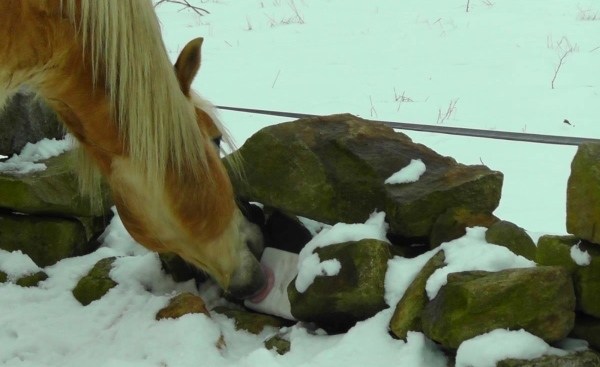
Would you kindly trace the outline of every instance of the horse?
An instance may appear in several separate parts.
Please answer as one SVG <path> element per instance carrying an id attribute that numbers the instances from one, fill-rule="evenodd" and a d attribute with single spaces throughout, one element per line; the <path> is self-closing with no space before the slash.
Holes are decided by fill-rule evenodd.
<path id="1" fill-rule="evenodd" d="M 0 105 L 22 85 L 32 88 L 55 110 L 68 130 L 78 141 L 80 152 L 81 192 L 95 193 L 101 175 L 110 188 L 114 204 L 127 230 L 136 241 L 153 251 L 176 253 L 189 263 L 209 274 L 221 288 L 234 297 L 247 298 L 263 291 L 269 277 L 256 258 L 262 249 L 262 236 L 258 227 L 245 218 L 237 205 L 230 178 L 211 139 L 221 139 L 216 118 L 209 105 L 192 91 L 191 84 L 200 67 L 202 38 L 186 44 L 173 67 L 162 39 L 159 23 L 151 0 L 0 0 Z"/>

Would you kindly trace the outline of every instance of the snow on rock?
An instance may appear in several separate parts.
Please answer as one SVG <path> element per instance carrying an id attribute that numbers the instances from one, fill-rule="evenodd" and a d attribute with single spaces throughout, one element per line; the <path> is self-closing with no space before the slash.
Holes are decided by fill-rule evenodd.
<path id="1" fill-rule="evenodd" d="M 33 274 L 41 270 L 33 261 L 29 256 L 21 252 L 20 250 L 11 252 L 0 249 L 0 270 L 8 275 L 9 279 L 17 279 L 29 274 Z"/>
<path id="2" fill-rule="evenodd" d="M 523 330 L 513 331 L 502 329 L 497 329 L 485 334 L 477 336 L 462 343 L 457 350 L 456 361 L 456 367 L 494 367 L 500 361 L 511 358 L 528 360 L 540 357 L 544 355 L 566 355 L 565 351 L 551 347 L 542 339 Z"/>
<path id="3" fill-rule="evenodd" d="M 383 182 L 389 184 L 396 184 L 409 183 L 418 181 L 422 174 L 424 174 L 426 170 L 426 166 L 421 159 L 412 159 L 409 165 L 403 168 L 399 171 L 393 174 Z"/>
<path id="4" fill-rule="evenodd" d="M 47 168 L 45 164 L 36 162 L 56 156 L 74 148 L 75 144 L 72 137 L 67 136 L 65 139 L 58 140 L 45 138 L 36 143 L 27 143 L 19 155 L 15 155 L 3 162 L 0 162 L 0 172 L 6 172 L 16 174 L 26 174 L 39 171 L 43 171 Z"/>
<path id="5" fill-rule="evenodd" d="M 440 288 L 447 283 L 447 275 L 451 273 L 466 271 L 478 270 L 494 272 L 512 268 L 518 268 L 535 267 L 536 263 L 513 253 L 505 247 L 490 244 L 485 241 L 485 234 L 486 228 L 480 227 L 473 228 L 467 228 L 466 235 L 458 239 L 443 244 L 439 247 L 444 250 L 446 266 L 435 271 L 427 282 L 426 290 L 430 299 L 433 299 L 437 294 Z"/>
<path id="6" fill-rule="evenodd" d="M 375 239 L 388 242 L 386 235 L 387 227 L 385 220 L 385 212 L 373 213 L 367 221 L 363 224 L 353 224 L 339 223 L 333 226 L 322 229 L 301 251 L 299 255 L 298 268 L 298 276 L 295 282 L 296 289 L 302 293 L 309 287 L 317 276 L 332 276 L 338 274 L 341 268 L 340 262 L 334 259 L 323 262 L 320 261 L 318 254 L 314 253 L 317 248 L 353 241 L 358 241 L 364 239 Z"/>
<path id="7" fill-rule="evenodd" d="M 577 245 L 572 246 L 570 250 L 570 255 L 573 260 L 577 265 L 582 266 L 586 266 L 590 264 L 592 259 L 588 252 L 583 250 L 579 247 L 579 244 L 575 244 Z"/>

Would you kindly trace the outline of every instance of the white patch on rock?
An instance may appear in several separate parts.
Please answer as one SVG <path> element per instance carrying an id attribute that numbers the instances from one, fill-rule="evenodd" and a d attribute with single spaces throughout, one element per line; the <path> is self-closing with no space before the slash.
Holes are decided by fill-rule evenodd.
<path id="1" fill-rule="evenodd" d="M 384 184 L 396 184 L 409 183 L 418 181 L 422 174 L 426 171 L 426 167 L 422 160 L 418 159 L 412 159 L 409 165 L 403 168 L 399 171 L 393 174 L 385 180 Z"/>
<path id="2" fill-rule="evenodd" d="M 36 162 L 43 160 L 59 155 L 75 147 L 75 143 L 72 137 L 68 136 L 64 139 L 60 140 L 45 138 L 36 143 L 27 143 L 18 156 L 17 154 L 3 162 L 0 162 L 0 172 L 5 172 L 13 174 L 26 174 L 34 172 L 43 171 L 48 167 L 45 164 Z"/>
<path id="3" fill-rule="evenodd" d="M 570 255 L 572 259 L 577 265 L 582 266 L 586 266 L 590 264 L 591 262 L 591 257 L 588 253 L 587 251 L 583 251 L 579 246 L 579 242 L 578 244 L 572 246 L 570 250 Z"/>

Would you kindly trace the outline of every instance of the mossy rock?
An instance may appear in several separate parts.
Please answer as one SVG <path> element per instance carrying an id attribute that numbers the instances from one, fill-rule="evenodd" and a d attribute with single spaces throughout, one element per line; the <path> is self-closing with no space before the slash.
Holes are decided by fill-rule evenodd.
<path id="1" fill-rule="evenodd" d="M 0 283 L 3 283 L 7 282 L 8 278 L 8 277 L 7 273 L 6 273 L 2 271 L 0 271 Z"/>
<path id="2" fill-rule="evenodd" d="M 571 336 L 575 338 L 582 339 L 586 340 L 592 348 L 594 348 L 598 351 L 600 351 L 600 319 L 587 316 L 582 314 L 577 314 L 575 322 L 575 326 L 572 332 Z"/>
<path id="3" fill-rule="evenodd" d="M 421 316 L 423 332 L 431 339 L 440 343 L 445 347 L 456 349 L 463 341 L 499 328 L 510 329 L 523 329 L 551 343 L 563 339 L 573 328 L 575 316 L 575 296 L 572 282 L 569 272 L 563 267 L 546 266 L 542 267 L 519 269 L 511 269 L 492 273 L 481 271 L 453 273 L 448 276 L 448 283 L 440 289 L 437 295 L 425 308 Z"/>
<path id="4" fill-rule="evenodd" d="M 71 151 L 41 162 L 47 166 L 46 170 L 23 175 L 19 174 L 0 173 L 0 208 L 4 208 L 21 213 L 81 217 L 102 217 L 107 215 L 112 204 L 108 189 L 104 189 L 100 195 L 102 204 L 98 206 L 92 204 L 90 198 L 80 196 L 78 185 L 78 180 L 75 173 L 74 162 L 76 153 Z"/>
<path id="5" fill-rule="evenodd" d="M 290 341 L 280 336 L 276 335 L 264 341 L 265 348 L 269 350 L 273 350 L 280 355 L 284 355 L 290 351 L 291 345 Z"/>
<path id="6" fill-rule="evenodd" d="M 72 292 L 74 297 L 85 307 L 94 301 L 98 300 L 104 296 L 111 289 L 118 284 L 110 277 L 110 272 L 112 268 L 113 264 L 116 259 L 115 257 L 108 257 L 97 262 L 87 275 L 81 278 Z"/>
<path id="7" fill-rule="evenodd" d="M 584 143 L 579 146 L 571 165 L 571 172 L 567 186 L 567 212 L 566 223 L 568 232 L 580 238 L 596 244 L 600 244 L 600 144 L 596 143 Z"/>
<path id="8" fill-rule="evenodd" d="M 90 231 L 77 219 L 23 215 L 4 213 L 0 215 L 0 248 L 10 252 L 19 250 L 28 255 L 38 266 L 43 267 L 51 265 L 65 258 L 87 254 L 95 250 L 98 244 L 93 241 L 89 235 Z"/>
<path id="9" fill-rule="evenodd" d="M 465 166 L 448 157 L 443 157 L 427 147 L 415 143 L 407 136 L 383 124 L 358 118 L 349 114 L 327 116 L 307 118 L 267 127 L 254 134 L 234 155 L 225 159 L 226 165 L 230 167 L 241 158 L 244 175 L 243 179 L 232 176 L 236 192 L 246 200 L 257 201 L 286 213 L 309 218 L 326 223 L 362 223 L 376 210 L 385 210 L 392 234 L 408 238 L 428 237 L 435 220 L 449 208 L 464 207 L 474 211 L 493 212 L 499 202 L 503 178 L 502 174 L 482 166 Z M 388 185 L 383 182 L 394 173 L 408 165 L 414 159 L 421 159 L 428 169 L 416 183 Z"/>
<path id="10" fill-rule="evenodd" d="M 596 367 L 600 366 L 600 355 L 592 351 L 587 350 L 572 353 L 562 356 L 558 356 L 554 355 L 544 356 L 530 360 L 509 359 L 501 361 L 496 364 L 496 367 Z"/>
<path id="11" fill-rule="evenodd" d="M 511 252 L 524 257 L 535 262 L 537 249 L 536 245 L 524 229 L 511 222 L 505 221 L 499 221 L 488 228 L 485 235 L 485 238 L 487 242 L 508 248 Z"/>
<path id="12" fill-rule="evenodd" d="M 167 306 L 158 311 L 156 316 L 156 320 L 160 320 L 169 318 L 176 319 L 188 314 L 198 314 L 200 313 L 209 316 L 209 312 L 206 307 L 204 301 L 200 296 L 187 292 L 178 295 L 172 298 Z"/>
<path id="13" fill-rule="evenodd" d="M 28 275 L 20 278 L 15 282 L 18 285 L 22 287 L 34 287 L 38 286 L 39 283 L 47 279 L 48 279 L 48 275 L 44 272 L 40 271 L 33 274 Z"/>
<path id="14" fill-rule="evenodd" d="M 537 248 L 536 263 L 543 265 L 560 265 L 570 270 L 573 276 L 577 300 L 577 305 L 578 309 L 589 315 L 600 318 L 600 246 L 583 241 L 573 236 L 548 236 L 540 237 Z M 581 250 L 587 251 L 591 258 L 590 264 L 583 266 L 577 265 L 570 255 L 571 248 L 577 244 Z"/>
<path id="15" fill-rule="evenodd" d="M 327 330 L 334 332 L 346 331 L 357 322 L 368 318 L 388 307 L 384 299 L 385 290 L 384 283 L 388 262 L 394 255 L 392 246 L 385 242 L 371 239 L 367 239 L 359 241 L 350 242 L 319 248 L 315 251 L 322 262 L 336 258 L 341 263 L 341 268 L 338 274 L 334 276 L 318 276 L 305 292 L 299 293 L 293 280 L 288 287 L 288 295 L 290 302 L 292 315 L 299 320 L 314 322 Z"/>
<path id="16" fill-rule="evenodd" d="M 265 327 L 270 327 L 279 328 L 290 325 L 289 321 L 273 316 L 251 312 L 246 310 L 230 308 L 228 307 L 220 306 L 213 309 L 212 311 L 234 320 L 236 330 L 244 330 L 257 335 L 263 331 Z"/>
<path id="17" fill-rule="evenodd" d="M 438 269 L 444 266 L 445 256 L 443 251 L 440 251 L 430 259 L 424 266 L 404 294 L 402 298 L 396 306 L 395 310 L 389 325 L 391 331 L 397 338 L 406 339 L 408 331 L 422 331 L 420 317 L 423 310 L 429 300 L 425 289 L 427 281 L 432 274 Z"/>
<path id="18" fill-rule="evenodd" d="M 460 207 L 450 209 L 438 217 L 434 223 L 429 238 L 431 247 L 436 247 L 444 243 L 463 237 L 466 233 L 466 228 L 471 227 L 484 227 L 488 228 L 500 220 L 492 214 L 487 212 L 474 212 L 469 209 Z"/>

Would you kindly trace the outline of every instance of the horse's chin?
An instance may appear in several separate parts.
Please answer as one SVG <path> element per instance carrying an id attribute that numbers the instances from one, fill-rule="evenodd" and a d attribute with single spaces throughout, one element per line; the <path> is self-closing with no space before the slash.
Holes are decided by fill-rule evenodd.
<path id="1" fill-rule="evenodd" d="M 259 303 L 263 301 L 269 294 L 273 287 L 275 281 L 273 272 L 270 268 L 266 266 L 261 264 L 261 267 L 266 279 L 265 286 L 252 296 L 247 299 L 253 303 Z"/>
<path id="2" fill-rule="evenodd" d="M 274 279 L 273 271 L 269 268 L 256 262 L 257 267 L 253 267 L 252 271 L 246 282 L 233 282 L 227 292 L 228 293 L 235 298 L 240 299 L 248 299 L 254 302 L 260 302 L 268 295 L 273 287 Z"/>

